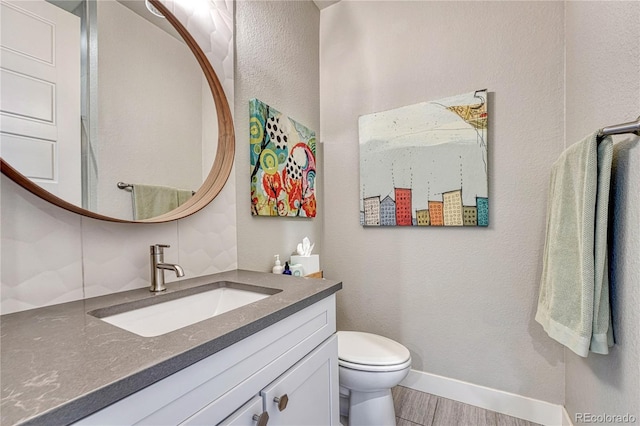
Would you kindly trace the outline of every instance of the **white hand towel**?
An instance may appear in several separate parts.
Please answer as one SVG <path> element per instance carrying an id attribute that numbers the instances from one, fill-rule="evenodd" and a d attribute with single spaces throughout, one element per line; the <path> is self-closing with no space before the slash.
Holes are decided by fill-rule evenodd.
<path id="1" fill-rule="evenodd" d="M 586 357 L 590 348 L 593 352 L 608 353 L 608 346 L 613 345 L 610 316 L 607 269 L 607 239 L 608 203 L 612 156 L 612 140 L 608 136 L 598 146 L 596 133 L 569 147 L 554 164 L 552 168 L 547 218 L 546 242 L 544 251 L 543 268 L 536 319 L 550 336 L 581 356 Z"/>

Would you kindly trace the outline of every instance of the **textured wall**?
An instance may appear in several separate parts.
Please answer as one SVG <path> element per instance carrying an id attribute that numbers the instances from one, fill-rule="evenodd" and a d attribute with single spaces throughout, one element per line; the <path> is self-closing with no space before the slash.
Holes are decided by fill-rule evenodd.
<path id="1" fill-rule="evenodd" d="M 53 206 L 25 191 L 3 175 L 1 179 L 1 301 L 0 310 L 2 314 L 130 289 L 148 286 L 149 245 L 160 243 L 170 244 L 165 257 L 167 261 L 182 264 L 187 278 L 237 268 L 237 253 L 235 195 L 235 177 L 232 173 L 224 189 L 214 201 L 200 212 L 176 222 L 144 225 L 110 223 L 85 218 Z M 168 5 L 196 38 L 219 75 L 233 111 L 233 15 L 230 3 L 218 2 L 211 9 L 203 10 L 192 2 L 182 3 L 174 9 L 172 1 L 166 0 Z M 167 273 L 167 281 L 176 280 Z"/>
<path id="2" fill-rule="evenodd" d="M 316 245 L 313 253 L 321 253 L 321 241 L 325 207 L 323 203 L 321 181 L 316 193 L 318 200 L 318 217 L 311 219 L 299 218 L 255 217 L 251 215 L 250 206 L 249 127 L 249 99 L 257 98 L 299 122 L 316 131 L 317 140 L 321 140 L 319 133 L 319 28 L 320 12 L 311 1 L 236 1 L 236 107 L 235 111 L 236 139 L 237 212 L 239 268 L 269 272 L 273 265 L 273 254 L 280 254 L 283 265 L 300 240 L 307 235 Z M 321 145 L 317 143 L 318 153 L 316 160 L 319 182 L 323 178 Z"/>
<path id="3" fill-rule="evenodd" d="M 97 143 L 95 147 L 98 161 L 98 212 L 107 215 L 132 220 L 131 194 L 117 188 L 116 182 L 144 183 L 196 190 L 204 180 L 201 169 L 193 165 L 202 162 L 202 97 L 203 72 L 186 44 L 178 40 L 118 2 L 98 2 L 98 76 L 99 118 Z M 170 173 L 178 169 L 182 173 Z M 212 95 L 205 93 L 210 100 Z"/>
<path id="4" fill-rule="evenodd" d="M 550 166 L 563 149 L 563 3 L 556 2 L 372 2 L 342 1 L 321 11 L 321 129 L 325 160 L 325 275 L 342 279 L 345 287 L 338 295 L 339 328 L 379 333 L 398 340 L 410 349 L 415 369 L 556 403 L 563 403 L 564 369 L 562 346 L 550 340 L 534 319 L 544 242 L 547 188 Z M 489 167 L 490 227 L 486 229 L 432 229 L 364 228 L 359 225 L 358 140 L 358 116 L 483 88 L 490 90 Z"/>
<path id="5" fill-rule="evenodd" d="M 575 414 L 586 412 L 596 414 L 631 414 L 640 419 L 640 265 L 640 138 L 629 135 L 614 137 L 614 168 L 612 179 L 611 197 L 613 217 L 610 242 L 610 272 L 612 291 L 612 312 L 616 344 L 609 355 L 590 354 L 585 360 L 565 349 L 566 371 L 566 408 L 576 425 Z M 640 2 L 566 2 L 566 56 L 566 132 L 568 146 L 596 128 L 633 120 L 640 114 Z"/>

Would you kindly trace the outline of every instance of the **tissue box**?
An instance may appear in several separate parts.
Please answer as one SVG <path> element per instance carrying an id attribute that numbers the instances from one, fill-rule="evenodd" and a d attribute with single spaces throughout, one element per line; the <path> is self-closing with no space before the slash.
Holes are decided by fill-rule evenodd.
<path id="1" fill-rule="evenodd" d="M 306 256 L 292 255 L 290 259 L 290 264 L 298 264 L 302 265 L 303 269 L 303 275 L 308 275 L 320 271 L 319 259 L 319 255 L 314 255 Z"/>

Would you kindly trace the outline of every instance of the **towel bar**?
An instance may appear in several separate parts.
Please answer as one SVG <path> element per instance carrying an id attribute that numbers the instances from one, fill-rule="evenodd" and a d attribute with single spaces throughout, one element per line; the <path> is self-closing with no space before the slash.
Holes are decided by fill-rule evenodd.
<path id="1" fill-rule="evenodd" d="M 117 186 L 119 189 L 127 190 L 131 190 L 133 189 L 133 185 L 132 184 L 128 184 L 123 182 L 119 182 L 118 181 Z"/>
<path id="2" fill-rule="evenodd" d="M 118 188 L 124 190 L 132 191 L 133 189 L 133 184 L 130 184 L 122 182 L 118 182 L 117 185 Z M 192 192 L 192 196 L 195 195 L 196 191 L 190 191 Z"/>
<path id="3" fill-rule="evenodd" d="M 636 121 L 624 123 L 616 125 L 608 126 L 603 128 L 598 131 L 598 139 L 601 139 L 609 135 L 615 135 L 619 134 L 632 133 L 640 137 L 640 115 L 636 120 Z"/>

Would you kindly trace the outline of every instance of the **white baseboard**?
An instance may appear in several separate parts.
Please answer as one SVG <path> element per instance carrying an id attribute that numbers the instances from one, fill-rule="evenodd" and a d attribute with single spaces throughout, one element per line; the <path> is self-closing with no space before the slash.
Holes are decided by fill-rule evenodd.
<path id="1" fill-rule="evenodd" d="M 573 426 L 563 406 L 507 392 L 415 370 L 411 370 L 409 374 L 399 385 L 454 400 L 467 404 L 548 426 Z"/>
<path id="2" fill-rule="evenodd" d="M 562 414 L 563 412 L 562 421 L 562 426 L 574 426 L 574 425 L 569 414 L 568 413 L 565 407 L 562 407 Z"/>

